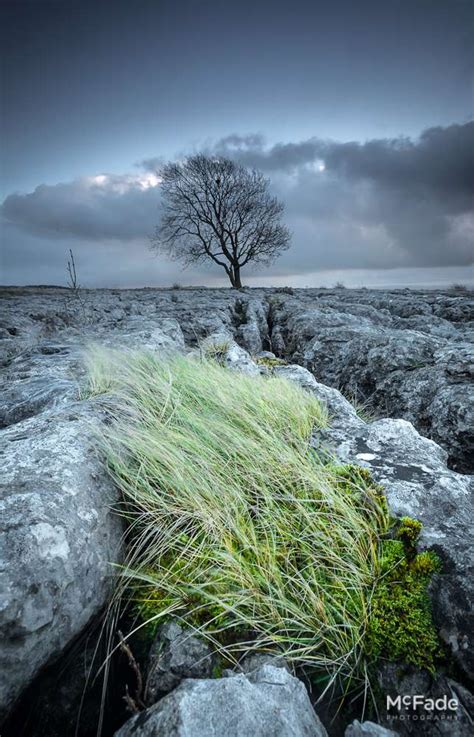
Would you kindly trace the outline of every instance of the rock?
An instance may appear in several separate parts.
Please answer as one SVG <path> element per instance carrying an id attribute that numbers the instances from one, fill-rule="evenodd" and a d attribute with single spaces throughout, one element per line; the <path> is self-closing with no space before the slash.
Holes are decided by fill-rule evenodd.
<path id="1" fill-rule="evenodd" d="M 151 705 L 177 686 L 184 678 L 207 678 L 211 676 L 214 661 L 209 644 L 195 635 L 192 630 L 185 630 L 174 620 L 161 626 L 150 651 L 145 697 L 146 704 Z"/>
<path id="2" fill-rule="evenodd" d="M 450 467 L 462 472 L 473 472 L 474 442 L 472 430 L 474 395 L 472 376 L 474 329 L 474 301 L 472 291 L 455 295 L 438 291 L 295 289 L 287 293 L 272 289 L 250 289 L 245 292 L 221 289 L 188 288 L 179 290 L 179 303 L 172 302 L 170 289 L 126 290 L 82 290 L 81 300 L 86 304 L 85 311 L 66 289 L 4 289 L 0 307 L 0 351 L 4 365 L 30 349 L 36 341 L 54 337 L 70 343 L 93 341 L 119 346 L 183 349 L 182 335 L 187 346 L 194 346 L 211 334 L 225 332 L 252 355 L 266 349 L 303 365 L 314 373 L 318 381 L 339 389 L 363 402 L 368 399 L 381 416 L 403 417 L 413 423 L 421 433 L 433 439 L 448 450 Z"/>
<path id="3" fill-rule="evenodd" d="M 177 321 L 169 318 L 165 318 L 160 320 L 154 320 L 155 324 L 148 329 L 137 329 L 132 332 L 128 330 L 126 332 L 118 331 L 102 340 L 103 344 L 118 348 L 123 347 L 139 350 L 144 350 L 159 351 L 163 354 L 184 350 L 185 345 L 183 333 Z M 130 328 L 130 321 L 124 326 Z M 143 320 L 139 320 L 138 325 L 143 324 Z"/>
<path id="4" fill-rule="evenodd" d="M 464 686 L 441 674 L 433 676 L 425 671 L 420 671 L 410 667 L 402 668 L 398 665 L 387 663 L 379 669 L 378 680 L 378 687 L 385 696 L 385 708 L 378 711 L 381 722 L 404 737 L 471 737 L 474 712 L 474 697 Z M 433 710 L 432 704 L 422 702 L 415 707 L 410 703 L 397 705 L 396 700 L 398 696 L 406 697 L 417 696 L 426 699 L 440 700 Z M 389 704 L 387 696 L 392 700 Z"/>
<path id="5" fill-rule="evenodd" d="M 49 376 L 39 376 L 31 379 L 18 380 L 5 388 L 0 399 L 0 427 L 6 427 L 36 414 L 47 407 L 55 407 L 66 404 L 72 400 L 78 398 L 78 386 L 76 382 Z"/>
<path id="6" fill-rule="evenodd" d="M 265 665 L 269 665 L 276 668 L 285 668 L 289 673 L 290 670 L 286 660 L 282 657 L 257 651 L 244 656 L 234 668 L 229 668 L 224 670 L 222 675 L 225 677 L 233 677 L 236 675 L 243 673 L 247 674 Z"/>
<path id="7" fill-rule="evenodd" d="M 284 669 L 266 665 L 248 674 L 242 674 L 229 678 L 196 680 L 188 679 L 151 708 L 133 717 L 116 733 L 115 737 L 151 737 L 162 735 L 169 737 L 266 737 L 327 737 L 327 733 L 312 707 L 304 684 L 292 676 Z"/>
<path id="8" fill-rule="evenodd" d="M 360 421 L 353 406 L 340 392 L 333 388 L 327 386 L 316 381 L 315 377 L 307 369 L 295 364 L 291 364 L 284 366 L 276 366 L 273 370 L 274 374 L 280 377 L 296 383 L 304 389 L 315 394 L 328 410 L 328 414 L 332 429 L 340 427 L 344 436 L 345 430 L 348 426 L 354 424 L 358 425 Z"/>
<path id="9" fill-rule="evenodd" d="M 414 517 L 424 523 L 419 547 L 433 549 L 441 558 L 443 565 L 442 572 L 434 577 L 432 586 L 433 614 L 443 639 L 448 645 L 458 663 L 468 676 L 474 677 L 474 658 L 472 644 L 474 629 L 474 562 L 472 554 L 472 540 L 474 536 L 474 478 L 449 470 L 446 465 L 447 453 L 434 442 L 421 436 L 410 423 L 404 420 L 383 419 L 368 424 L 361 421 L 346 426 L 345 435 L 340 432 L 341 420 L 336 420 L 336 425 L 314 435 L 313 443 L 316 448 L 329 445 L 341 461 L 355 463 L 370 469 L 375 480 L 383 485 L 391 511 L 394 515 Z"/>
<path id="10" fill-rule="evenodd" d="M 248 352 L 234 341 L 231 335 L 226 331 L 222 331 L 212 334 L 202 341 L 199 349 L 193 350 L 193 355 L 197 356 L 201 353 L 210 356 L 217 356 L 220 363 L 230 369 L 253 375 L 257 375 L 261 373 L 260 367 L 252 360 Z M 218 353 L 214 353 L 217 349 Z"/>
<path id="11" fill-rule="evenodd" d="M 370 721 L 366 721 L 362 723 L 355 719 L 345 730 L 344 737 L 395 737 L 398 733 L 388 729 Z"/>
<path id="12" fill-rule="evenodd" d="M 256 363 L 252 360 L 247 352 L 236 343 L 232 343 L 227 350 L 224 362 L 224 365 L 231 369 L 252 375 L 256 375 L 261 373 L 260 369 Z"/>
<path id="13" fill-rule="evenodd" d="M 240 343 L 248 350 L 250 354 L 254 355 L 262 350 L 263 342 L 268 341 L 268 330 L 266 309 L 261 301 L 249 298 L 243 298 L 236 301 L 234 310 L 236 330 L 235 334 L 236 340 Z"/>
<path id="14" fill-rule="evenodd" d="M 107 656 L 106 638 L 100 636 L 100 622 L 99 627 L 90 632 L 89 627 L 61 656 L 58 661 L 45 668 L 23 693 L 2 725 L 2 737 L 85 737 L 96 735 L 101 716 L 103 680 L 98 670 Z M 123 669 L 114 662 L 108 677 L 106 706 L 104 716 L 103 735 L 111 735 L 129 717 L 123 698 L 125 690 Z"/>
<path id="15" fill-rule="evenodd" d="M 255 358 L 271 359 L 275 359 L 277 357 L 276 356 L 273 352 L 269 351 L 262 351 L 264 350 L 260 351 L 255 354 Z"/>
<path id="16" fill-rule="evenodd" d="M 273 655 L 257 652 L 246 655 L 240 662 L 234 671 L 229 671 L 229 675 L 234 675 L 239 672 L 248 673 L 252 672 L 265 665 L 270 665 L 276 668 L 284 668 L 288 670 L 288 664 L 284 658 Z"/>
<path id="17" fill-rule="evenodd" d="M 57 412 L 46 412 L 3 430 L 0 435 L 0 463 L 2 470 L 0 493 L 0 524 L 2 531 L 0 554 L 1 601 L 0 606 L 0 710 L 3 714 L 43 666 L 59 656 L 66 646 L 105 605 L 111 592 L 113 570 L 111 564 L 119 559 L 122 528 L 118 517 L 109 506 L 117 501 L 117 493 L 106 474 L 94 449 L 93 430 L 94 416 L 83 402 Z"/>
<path id="18" fill-rule="evenodd" d="M 420 298 L 400 293 L 376 296 L 369 292 L 359 295 L 366 304 L 358 305 L 343 301 L 342 296 L 328 295 L 317 300 L 308 291 L 303 298 L 299 295 L 273 308 L 272 321 L 279 345 L 279 350 L 313 372 L 318 381 L 338 388 L 361 400 L 371 399 L 371 403 L 383 414 L 408 419 L 421 431 L 448 449 L 450 466 L 462 472 L 473 472 L 474 444 L 474 386 L 472 380 L 474 361 L 472 322 L 474 318 L 474 300 L 467 296 L 454 305 L 445 297 Z"/>

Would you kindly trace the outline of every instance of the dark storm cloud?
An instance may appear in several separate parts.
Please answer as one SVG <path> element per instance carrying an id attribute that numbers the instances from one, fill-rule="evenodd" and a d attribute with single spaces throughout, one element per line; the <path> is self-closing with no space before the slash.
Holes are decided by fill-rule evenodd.
<path id="1" fill-rule="evenodd" d="M 470 264 L 473 260 L 474 152 L 474 121 L 466 124 L 426 129 L 416 141 L 406 138 L 370 140 L 364 143 L 341 143 L 314 138 L 298 143 L 280 143 L 268 148 L 261 137 L 229 136 L 220 140 L 208 152 L 237 159 L 244 164 L 264 170 L 269 174 L 279 194 L 286 200 L 289 217 L 293 220 L 301 258 L 305 252 L 310 257 L 316 243 L 331 248 L 331 265 L 374 265 L 381 266 Z M 346 238 L 353 244 L 343 247 L 341 240 Z M 300 234 L 304 229 L 307 241 L 301 243 Z"/>
<path id="2" fill-rule="evenodd" d="M 73 237 L 89 240 L 116 239 L 125 241 L 142 236 L 151 231 L 157 219 L 157 198 L 153 179 L 142 176 L 122 175 L 124 176 L 98 175 L 55 185 L 40 185 L 33 192 L 26 194 L 13 193 L 4 200 L 1 209 L 2 215 L 7 222 L 34 234 L 56 237 Z"/>
<path id="3" fill-rule="evenodd" d="M 274 273 L 289 273 L 324 268 L 375 268 L 379 267 L 467 265 L 473 261 L 474 123 L 427 129 L 417 140 L 405 138 L 343 143 L 312 138 L 298 143 L 281 143 L 268 147 L 261 135 L 240 136 L 235 133 L 206 148 L 209 154 L 235 158 L 247 165 L 261 169 L 269 175 L 273 190 L 286 203 L 286 219 L 293 232 L 293 248 L 277 263 Z M 83 242 L 140 241 L 145 244 L 159 216 L 159 182 L 156 175 L 163 162 L 162 158 L 150 158 L 140 163 L 144 174 L 91 177 L 53 186 L 41 185 L 29 194 L 10 194 L 2 205 L 3 218 L 13 227 L 39 237 L 74 238 Z"/>
<path id="4" fill-rule="evenodd" d="M 453 125 L 444 128 L 436 127 L 425 130 L 416 142 L 406 137 L 370 140 L 364 143 L 355 142 L 341 143 L 322 140 L 315 137 L 299 143 L 279 143 L 269 148 L 265 148 L 265 140 L 261 135 L 244 136 L 232 135 L 221 139 L 211 148 L 215 154 L 237 158 L 244 164 L 268 171 L 290 171 L 318 160 L 324 160 L 326 169 L 353 179 L 369 179 L 391 187 L 424 186 L 450 197 L 464 196 L 472 197 L 474 190 L 474 121 L 461 125 Z M 144 165 L 151 165 L 154 160 L 145 160 Z"/>

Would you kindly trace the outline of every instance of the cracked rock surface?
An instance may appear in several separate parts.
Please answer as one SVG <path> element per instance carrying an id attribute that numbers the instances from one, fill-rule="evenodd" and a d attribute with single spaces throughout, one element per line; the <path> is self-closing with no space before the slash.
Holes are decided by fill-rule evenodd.
<path id="1" fill-rule="evenodd" d="M 472 656 L 473 535 L 472 484 L 474 408 L 473 374 L 474 301 L 472 295 L 434 292 L 349 290 L 205 289 L 84 290 L 79 301 L 65 289 L 41 288 L 0 290 L 0 415 L 1 515 L 0 572 L 2 596 L 0 600 L 0 705 L 5 711 L 43 666 L 59 658 L 64 649 L 105 606 L 111 591 L 110 563 L 120 556 L 121 524 L 110 508 L 118 500 L 95 452 L 91 428 L 103 419 L 94 403 L 81 397 L 85 374 L 82 354 L 91 341 L 117 348 L 143 348 L 163 353 L 203 349 L 209 342 L 225 345 L 225 366 L 253 374 L 270 370 L 253 359 L 258 355 L 271 360 L 271 352 L 289 362 L 271 369 L 315 392 L 327 406 L 332 424 L 324 437 L 314 438 L 340 458 L 370 468 L 376 480 L 383 484 L 393 513 L 417 517 L 424 523 L 422 545 L 436 549 L 444 563 L 443 573 L 435 579 L 432 590 L 436 621 L 462 672 L 474 675 Z M 382 419 L 367 422 L 339 390 L 361 401 L 367 400 Z M 264 685 L 246 680 L 244 688 L 264 689 Z"/>
<path id="2" fill-rule="evenodd" d="M 60 355 L 69 349 L 95 341 L 118 347 L 141 347 L 164 350 L 174 346 L 195 346 L 212 334 L 228 334 L 253 356 L 265 349 L 309 369 L 321 383 L 340 389 L 346 396 L 369 403 L 378 415 L 409 420 L 420 432 L 448 450 L 450 468 L 463 472 L 474 471 L 474 293 L 402 290 L 332 289 L 253 289 L 239 290 L 198 288 L 123 290 L 84 290 L 80 300 L 61 288 L 13 288 L 0 290 L 0 365 L 6 366 L 10 392 L 31 394 L 30 404 L 52 401 L 43 388 L 18 384 L 27 379 L 28 372 L 36 378 L 40 363 L 37 355 L 49 356 L 51 367 L 64 365 Z M 33 411 L 18 400 L 16 410 L 5 409 L 8 398 L 0 405 L 0 423 L 9 424 L 15 417 Z M 58 402 L 61 391 L 51 388 Z"/>
<path id="3" fill-rule="evenodd" d="M 165 735 L 169 737 L 240 737 L 289 737 L 327 737 L 327 732 L 313 709 L 304 684 L 285 670 L 271 665 L 265 665 L 247 674 L 238 674 L 227 678 L 209 679 L 186 679 L 173 691 L 154 706 L 132 718 L 116 733 L 116 737 L 150 737 Z"/>

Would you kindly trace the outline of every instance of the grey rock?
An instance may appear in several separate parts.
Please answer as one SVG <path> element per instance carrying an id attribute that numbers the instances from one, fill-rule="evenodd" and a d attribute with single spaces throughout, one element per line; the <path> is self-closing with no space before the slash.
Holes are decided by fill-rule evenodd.
<path id="1" fill-rule="evenodd" d="M 118 516 L 113 513 L 110 506 L 117 501 L 117 493 L 106 474 L 94 449 L 93 435 L 94 415 L 81 403 L 57 412 L 46 412 L 3 430 L 0 434 L 0 463 L 2 470 L 0 493 L 0 591 L 0 712 L 4 713 L 42 667 L 59 656 L 66 646 L 103 607 L 111 593 L 113 570 L 111 564 L 119 559 L 122 528 Z"/>
<path id="2" fill-rule="evenodd" d="M 240 673 L 250 673 L 265 665 L 270 665 L 277 668 L 284 668 L 289 671 L 289 668 L 286 660 L 282 657 L 261 652 L 254 652 L 247 655 L 232 669 L 226 669 L 223 674 L 226 677 L 233 677 Z"/>
<path id="3" fill-rule="evenodd" d="M 252 653 L 246 656 L 239 664 L 239 669 L 245 673 L 250 673 L 265 665 L 270 665 L 277 668 L 284 668 L 288 670 L 288 665 L 284 658 L 273 655 L 258 652 L 256 653 Z"/>
<path id="4" fill-rule="evenodd" d="M 378 670 L 378 686 L 382 693 L 394 700 L 398 696 L 420 696 L 430 699 L 443 699 L 452 700 L 454 708 L 426 709 L 422 705 L 415 708 L 402 706 L 401 710 L 395 705 L 378 710 L 380 721 L 404 737 L 471 737 L 474 720 L 474 696 L 464 686 L 441 674 L 433 676 L 425 671 L 416 670 L 409 667 L 402 669 L 396 664 L 387 663 Z"/>
<path id="5" fill-rule="evenodd" d="M 115 737 L 157 737 L 163 735 L 169 737 L 251 737 L 327 737 L 327 733 L 313 709 L 304 685 L 282 668 L 266 665 L 251 673 L 238 675 L 231 678 L 195 680 L 191 679 L 183 681 L 181 685 L 147 711 L 133 717 L 117 732 Z"/>
<path id="6" fill-rule="evenodd" d="M 47 376 L 36 376 L 38 377 L 18 380 L 5 388 L 0 398 L 0 427 L 6 427 L 36 414 L 47 407 L 53 408 L 66 404 L 72 400 L 78 398 L 78 387 L 77 383 L 69 380 Z"/>
<path id="7" fill-rule="evenodd" d="M 276 357 L 274 353 L 270 351 L 265 351 L 264 350 L 257 352 L 255 355 L 256 358 L 260 358 L 275 359 Z"/>
<path id="8" fill-rule="evenodd" d="M 243 349 L 236 343 L 232 343 L 229 347 L 226 354 L 224 363 L 228 368 L 252 375 L 256 375 L 261 373 L 259 367 L 251 358 L 248 352 Z"/>
<path id="9" fill-rule="evenodd" d="M 341 389 L 350 395 L 363 400 L 370 398 L 375 407 L 383 414 L 408 419 L 421 431 L 448 449 L 452 467 L 463 472 L 473 471 L 474 445 L 473 421 L 474 415 L 474 386 L 472 380 L 474 357 L 472 323 L 474 316 L 474 300 L 469 296 L 455 300 L 437 295 L 374 294 L 368 291 L 358 295 L 366 304 L 358 305 L 342 301 L 342 295 L 329 294 L 316 300 L 309 292 L 304 295 L 296 295 L 273 310 L 272 319 L 277 331 L 279 350 L 311 370 L 319 381 Z"/>
<path id="10" fill-rule="evenodd" d="M 160 351 L 163 355 L 184 350 L 185 345 L 183 333 L 177 321 L 169 318 L 155 320 L 148 329 L 142 329 L 143 321 L 140 319 L 137 323 L 137 328 L 130 332 L 130 322 L 125 325 L 125 330 L 107 335 L 101 340 L 101 344 L 119 348 L 123 347 L 140 350 Z"/>
<path id="11" fill-rule="evenodd" d="M 204 640 L 196 636 L 191 629 L 185 630 L 175 621 L 170 621 L 160 627 L 150 651 L 147 678 L 145 698 L 147 705 L 151 705 L 174 688 L 185 678 L 207 678 L 211 676 L 214 661 L 210 647 Z"/>
<path id="12" fill-rule="evenodd" d="M 198 356 L 200 352 L 206 354 L 207 351 L 217 348 L 223 353 L 219 357 L 220 362 L 225 366 L 230 369 L 249 374 L 256 375 L 261 373 L 260 367 L 253 361 L 248 352 L 234 341 L 231 334 L 225 330 L 212 334 L 202 341 L 199 350 L 193 351 L 193 355 Z"/>
<path id="13" fill-rule="evenodd" d="M 85 311 L 66 289 L 3 289 L 0 294 L 1 363 L 5 365 L 45 338 L 78 343 L 90 340 L 120 346 L 159 348 L 183 349 L 176 325 L 180 327 L 186 346 L 194 346 L 213 333 L 224 331 L 252 355 L 264 349 L 303 365 L 314 373 L 316 379 L 362 401 L 368 399 L 381 416 L 403 417 L 413 423 L 422 434 L 432 438 L 448 450 L 450 467 L 462 472 L 473 471 L 474 445 L 472 426 L 474 391 L 472 379 L 472 345 L 474 341 L 474 297 L 472 292 L 458 293 L 406 290 L 296 289 L 283 293 L 277 289 L 254 289 L 243 291 L 221 289 L 188 288 L 179 290 L 179 302 L 171 302 L 172 290 L 160 289 L 130 290 L 82 290 L 81 300 L 86 304 Z"/>
<path id="14" fill-rule="evenodd" d="M 235 306 L 236 325 L 235 338 L 240 343 L 253 355 L 261 351 L 263 347 L 263 343 L 268 336 L 268 327 L 267 322 L 266 309 L 261 301 L 249 298 L 237 299 Z"/>
<path id="15" fill-rule="evenodd" d="M 358 720 L 354 720 L 345 730 L 344 737 L 396 737 L 397 733 L 380 725 L 370 721 L 359 722 Z"/>
<path id="16" fill-rule="evenodd" d="M 353 406 L 339 391 L 318 382 L 310 371 L 296 364 L 291 364 L 284 366 L 276 366 L 273 370 L 275 375 L 296 383 L 304 389 L 315 394 L 327 410 L 332 429 L 340 428 L 344 436 L 346 427 L 354 424 L 357 425 L 361 422 L 358 417 L 356 411 Z"/>
<path id="17" fill-rule="evenodd" d="M 86 632 L 75 641 L 56 662 L 41 671 L 39 675 L 22 694 L 2 726 L 2 736 L 7 737 L 22 735 L 33 737 L 89 737 L 96 734 L 100 719 L 102 698 L 102 681 L 99 670 L 107 655 L 105 638 L 100 638 L 100 632 L 87 627 Z M 122 711 L 123 683 L 113 684 L 113 675 L 108 682 L 107 709 L 114 709 L 115 714 Z M 114 720 L 115 729 L 122 722 Z M 106 717 L 105 732 L 108 726 Z"/>

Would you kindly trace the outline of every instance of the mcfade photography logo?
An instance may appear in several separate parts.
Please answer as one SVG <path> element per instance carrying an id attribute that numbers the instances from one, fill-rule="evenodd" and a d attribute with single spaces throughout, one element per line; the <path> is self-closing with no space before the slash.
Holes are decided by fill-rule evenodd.
<path id="1" fill-rule="evenodd" d="M 459 703 L 458 699 L 451 695 L 444 695 L 437 698 L 428 697 L 421 694 L 411 694 L 391 696 L 387 694 L 386 699 L 387 719 L 392 720 L 433 721 L 456 720 Z"/>

